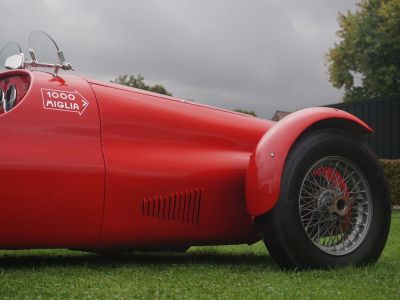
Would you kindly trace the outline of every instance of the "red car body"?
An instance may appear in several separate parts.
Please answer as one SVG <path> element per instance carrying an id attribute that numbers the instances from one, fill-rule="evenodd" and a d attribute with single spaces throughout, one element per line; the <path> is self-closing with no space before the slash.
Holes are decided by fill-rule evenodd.
<path id="1" fill-rule="evenodd" d="M 242 114 L 118 85 L 100 82 L 67 73 L 57 77 L 41 71 L 15 70 L 0 73 L 0 86 L 5 92 L 10 85 L 15 85 L 17 93 L 16 105 L 13 109 L 0 115 L 0 180 L 2 188 L 2 200 L 0 204 L 0 248 L 9 249 L 31 248 L 130 249 L 203 245 L 254 243 L 261 238 L 253 223 L 253 218 L 272 209 L 279 198 L 281 177 L 287 155 L 299 136 L 312 127 L 332 125 L 356 132 L 367 132 L 372 130 L 356 117 L 344 112 L 328 108 L 314 108 L 296 112 L 277 123 Z"/>

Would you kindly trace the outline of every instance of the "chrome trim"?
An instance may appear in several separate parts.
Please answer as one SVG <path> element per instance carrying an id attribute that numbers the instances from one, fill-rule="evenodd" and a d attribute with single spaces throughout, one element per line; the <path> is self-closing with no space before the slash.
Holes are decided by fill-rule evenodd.
<path id="1" fill-rule="evenodd" d="M 37 62 L 36 56 L 33 49 L 29 49 L 28 51 L 31 57 L 31 61 L 26 60 L 24 64 L 24 68 L 34 68 L 38 67 L 47 68 L 53 68 L 54 70 L 54 76 L 58 77 L 58 72 L 60 69 L 65 70 L 74 70 L 71 64 L 65 62 L 61 64 L 59 63 L 53 63 L 55 64 L 49 63 L 42 63 L 38 61 Z M 58 57 L 63 56 L 62 51 L 56 53 L 60 56 Z"/>
<path id="2" fill-rule="evenodd" d="M 46 32 L 40 31 L 32 31 L 29 36 L 28 40 L 29 46 L 30 44 L 30 49 L 28 49 L 31 59 L 30 61 L 26 60 L 24 66 L 26 68 L 33 68 L 37 67 L 48 68 L 52 68 L 54 69 L 54 73 L 53 75 L 57 77 L 58 76 L 58 72 L 60 69 L 65 70 L 74 70 L 71 64 L 66 62 L 65 59 L 62 49 L 61 51 L 53 38 L 48 34 Z M 40 33 L 46 36 L 54 45 L 56 49 L 59 62 L 57 63 L 43 63 L 38 61 L 36 57 L 35 53 L 31 46 L 32 44 L 32 34 L 34 33 Z"/>

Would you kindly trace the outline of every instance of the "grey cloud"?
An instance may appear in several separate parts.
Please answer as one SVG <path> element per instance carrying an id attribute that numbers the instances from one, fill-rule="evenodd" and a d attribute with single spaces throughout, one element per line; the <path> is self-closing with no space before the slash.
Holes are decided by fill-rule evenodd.
<path id="1" fill-rule="evenodd" d="M 230 109 L 238 107 L 254 110 L 261 116 L 270 117 L 276 109 L 291 110 L 340 101 L 342 92 L 333 88 L 328 81 L 324 64 L 324 54 L 336 41 L 335 32 L 338 28 L 336 20 L 338 11 L 354 9 L 354 1 L 331 0 L 282 1 L 208 0 L 196 1 L 192 0 L 102 1 L 67 1 L 26 1 L 4 0 L 2 4 L 2 20 L 3 28 L 0 33 L 0 41 L 16 40 L 24 41 L 31 30 L 40 29 L 50 33 L 60 44 L 69 60 L 82 73 L 101 80 L 110 80 L 123 73 L 141 74 L 150 82 L 163 84 L 176 96 Z"/>

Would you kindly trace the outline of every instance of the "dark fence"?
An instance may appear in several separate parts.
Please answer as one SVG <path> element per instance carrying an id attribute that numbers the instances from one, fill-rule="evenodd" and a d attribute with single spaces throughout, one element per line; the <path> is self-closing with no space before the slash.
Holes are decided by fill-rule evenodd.
<path id="1" fill-rule="evenodd" d="M 379 158 L 386 159 L 400 159 L 400 124 L 399 120 L 400 116 L 400 95 L 377 98 L 355 102 L 350 102 L 327 105 L 326 106 L 340 109 L 348 112 L 360 118 L 376 131 L 372 134 L 366 135 L 365 138 L 366 143 L 373 149 Z"/>

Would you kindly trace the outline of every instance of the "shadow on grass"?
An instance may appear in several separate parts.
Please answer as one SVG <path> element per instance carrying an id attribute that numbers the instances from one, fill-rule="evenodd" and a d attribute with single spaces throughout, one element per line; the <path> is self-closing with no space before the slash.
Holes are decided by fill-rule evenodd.
<path id="1" fill-rule="evenodd" d="M 244 254 L 220 253 L 211 251 L 210 252 L 168 253 L 161 253 L 157 252 L 147 253 L 135 252 L 127 254 L 117 254 L 109 255 L 85 253 L 81 252 L 69 254 L 68 251 L 61 255 L 53 254 L 33 254 L 25 253 L 22 255 L 13 252 L 9 254 L 6 253 L 0 256 L 0 269 L 28 269 L 46 267 L 57 267 L 61 266 L 70 267 L 111 267 L 134 266 L 152 266 L 156 265 L 163 266 L 168 266 L 185 265 L 192 266 L 211 265 L 231 267 L 259 267 L 263 269 L 279 269 L 270 256 L 266 255 Z"/>

